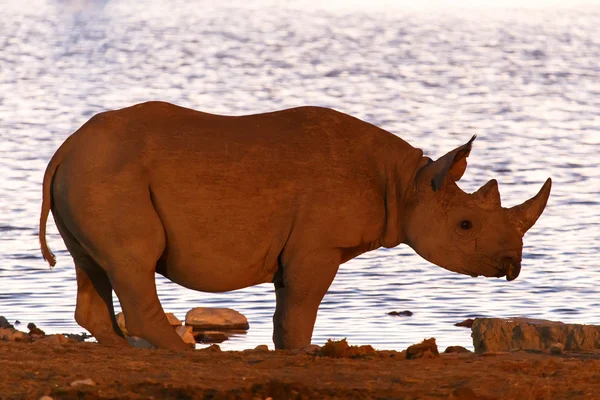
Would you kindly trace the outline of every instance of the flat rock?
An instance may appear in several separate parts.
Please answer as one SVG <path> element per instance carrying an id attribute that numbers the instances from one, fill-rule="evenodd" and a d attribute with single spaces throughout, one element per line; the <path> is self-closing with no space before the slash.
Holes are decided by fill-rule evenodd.
<path id="1" fill-rule="evenodd" d="M 186 315 L 185 320 L 185 324 L 191 326 L 196 330 L 247 330 L 249 327 L 248 321 L 246 317 L 237 311 L 227 308 L 216 308 L 198 307 L 190 310 Z"/>
<path id="2" fill-rule="evenodd" d="M 406 358 L 409 359 L 426 358 L 430 358 L 439 357 L 439 353 L 436 342 L 436 338 L 431 338 L 429 339 L 425 339 L 423 342 L 409 346 L 406 351 Z"/>
<path id="3" fill-rule="evenodd" d="M 473 323 L 471 334 L 476 353 L 495 352 L 504 352 L 518 350 L 536 350 L 549 351 L 558 344 L 562 345 L 565 351 L 591 351 L 600 349 L 600 325 L 566 324 L 561 322 L 545 320 L 522 318 L 503 319 L 499 318 L 476 318 Z"/>

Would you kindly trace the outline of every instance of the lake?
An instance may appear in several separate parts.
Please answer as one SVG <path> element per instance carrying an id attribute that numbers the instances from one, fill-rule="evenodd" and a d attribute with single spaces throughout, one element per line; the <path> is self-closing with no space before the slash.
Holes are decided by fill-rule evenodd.
<path id="1" fill-rule="evenodd" d="M 518 280 L 472 278 L 448 272 L 423 260 L 406 246 L 369 252 L 343 265 L 321 306 L 313 337 L 314 344 L 346 337 L 351 344 L 370 344 L 379 349 L 402 349 L 425 338 L 436 337 L 439 346 L 460 345 L 472 348 L 469 329 L 454 327 L 454 323 L 477 316 L 544 318 L 569 322 L 600 324 L 600 7 L 589 3 L 572 6 L 550 1 L 525 8 L 510 8 L 493 5 L 456 8 L 411 6 L 409 1 L 332 2 L 327 6 L 315 0 L 283 5 L 279 2 L 254 0 L 229 2 L 189 1 L 125 1 L 7 0 L 0 18 L 0 275 L 0 313 L 11 321 L 34 322 L 48 333 L 81 332 L 73 317 L 77 285 L 72 261 L 50 217 L 48 240 L 59 261 L 51 271 L 39 252 L 38 231 L 42 176 L 48 161 L 64 139 L 96 113 L 149 100 L 163 100 L 207 112 L 234 115 L 269 111 L 303 105 L 329 106 L 382 127 L 436 158 L 478 134 L 461 187 L 470 193 L 493 177 L 499 181 L 504 206 L 513 206 L 534 195 L 549 175 L 555 181 L 546 211 L 525 237 L 523 269 Z M 222 344 L 224 349 L 241 349 L 263 344 L 273 347 L 271 339 L 274 289 L 268 284 L 224 294 L 195 293 L 158 277 L 158 291 L 164 308 L 182 318 L 187 310 L 195 306 L 232 307 L 249 317 L 249 333 Z M 389 311 L 412 310 L 412 317 L 388 316 Z"/>

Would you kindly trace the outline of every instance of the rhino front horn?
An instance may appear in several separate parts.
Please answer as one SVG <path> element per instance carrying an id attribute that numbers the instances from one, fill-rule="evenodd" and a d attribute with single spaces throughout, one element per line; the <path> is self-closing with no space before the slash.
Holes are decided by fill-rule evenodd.
<path id="1" fill-rule="evenodd" d="M 519 205 L 513 207 L 508 210 L 511 221 L 517 228 L 522 235 L 532 227 L 542 213 L 547 203 L 550 193 L 552 181 L 549 177 L 541 189 L 536 196 Z"/>

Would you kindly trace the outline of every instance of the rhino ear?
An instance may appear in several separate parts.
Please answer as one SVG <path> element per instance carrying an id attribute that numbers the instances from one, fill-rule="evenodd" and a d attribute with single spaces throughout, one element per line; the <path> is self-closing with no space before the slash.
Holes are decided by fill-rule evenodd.
<path id="1" fill-rule="evenodd" d="M 474 195 L 478 197 L 481 201 L 487 205 L 501 207 L 501 201 L 500 194 L 498 188 L 498 184 L 496 180 L 492 179 L 475 192 Z"/>
<path id="2" fill-rule="evenodd" d="M 434 192 L 441 189 L 447 176 L 455 182 L 459 180 L 463 175 L 467 166 L 467 158 L 469 155 L 471 150 L 472 144 L 476 137 L 475 134 L 467 143 L 455 149 L 423 168 L 420 179 L 425 179 L 429 181 Z"/>

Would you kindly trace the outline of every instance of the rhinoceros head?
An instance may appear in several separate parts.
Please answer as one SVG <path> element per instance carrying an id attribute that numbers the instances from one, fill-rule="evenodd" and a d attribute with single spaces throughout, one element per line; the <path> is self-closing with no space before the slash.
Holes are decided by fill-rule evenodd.
<path id="1" fill-rule="evenodd" d="M 518 276 L 521 268 L 523 237 L 526 231 L 532 227 L 545 208 L 551 190 L 551 178 L 547 180 L 538 194 L 520 205 L 510 208 L 502 208 L 497 181 L 491 180 L 474 193 L 468 194 L 461 190 L 456 183 L 462 176 L 467 166 L 467 160 L 474 137 L 466 144 L 461 146 L 421 168 L 416 175 L 414 189 L 407 202 L 405 225 L 406 243 L 425 259 L 448 270 L 473 276 L 500 277 L 506 276 L 506 280 L 513 280 Z"/>

